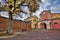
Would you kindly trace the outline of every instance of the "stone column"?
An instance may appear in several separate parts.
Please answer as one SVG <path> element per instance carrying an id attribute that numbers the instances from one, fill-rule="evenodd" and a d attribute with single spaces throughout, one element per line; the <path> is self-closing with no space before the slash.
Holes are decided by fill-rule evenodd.
<path id="1" fill-rule="evenodd" d="M 50 29 L 50 23 L 48 22 L 45 24 L 47 25 L 47 29 Z"/>
<path id="2" fill-rule="evenodd" d="M 40 30 L 40 23 L 42 22 L 38 22 L 38 27 Z"/>

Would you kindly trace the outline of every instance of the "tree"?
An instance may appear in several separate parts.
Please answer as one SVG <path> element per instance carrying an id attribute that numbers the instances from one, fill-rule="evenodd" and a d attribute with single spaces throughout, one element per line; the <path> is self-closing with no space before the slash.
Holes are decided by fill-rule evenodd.
<path id="1" fill-rule="evenodd" d="M 9 16 L 9 22 L 8 29 L 6 33 L 9 34 L 13 33 L 12 32 L 12 18 L 13 20 L 12 16 L 13 12 L 11 11 L 13 7 L 10 1 L 8 4 L 9 10 L 8 8 Z"/>
<path id="2" fill-rule="evenodd" d="M 15 11 L 16 10 L 16 1 L 18 2 L 19 0 L 10 0 L 10 1 L 13 1 L 14 3 L 13 6 L 12 6 L 11 2 L 10 2 L 10 4 L 8 3 L 9 5 L 8 6 L 9 6 L 9 26 L 8 26 L 8 30 L 7 31 L 8 34 L 11 34 L 12 32 L 11 30 L 12 30 L 12 20 L 13 18 L 12 18 L 12 15 Z M 32 12 L 35 12 L 38 9 L 38 6 L 35 0 L 20 0 L 20 3 L 18 7 L 21 6 L 23 3 L 27 3 L 28 5 L 27 6 L 28 6 L 28 8 L 31 9 L 29 10 L 30 11 L 30 16 L 32 16 Z M 23 10 L 20 10 L 20 12 L 24 12 L 25 14 L 26 12 L 24 12 Z M 14 11 L 12 9 L 14 5 Z M 25 4 L 24 6 L 26 6 Z M 12 11 L 11 10 L 12 10 Z"/>

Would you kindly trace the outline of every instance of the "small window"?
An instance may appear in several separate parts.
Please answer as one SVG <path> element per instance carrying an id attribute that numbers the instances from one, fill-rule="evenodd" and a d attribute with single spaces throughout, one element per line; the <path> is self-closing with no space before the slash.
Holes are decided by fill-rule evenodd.
<path id="1" fill-rule="evenodd" d="M 58 24 L 56 21 L 54 24 Z"/>
<path id="2" fill-rule="evenodd" d="M 36 21 L 36 19 L 32 20 L 35 21 Z"/>

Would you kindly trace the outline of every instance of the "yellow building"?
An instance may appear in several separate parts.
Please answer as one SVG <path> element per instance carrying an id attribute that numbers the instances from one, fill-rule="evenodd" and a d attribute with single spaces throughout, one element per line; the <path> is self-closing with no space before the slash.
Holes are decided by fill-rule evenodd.
<path id="1" fill-rule="evenodd" d="M 37 18 L 34 14 L 34 16 L 29 17 L 26 19 L 24 20 L 27 21 L 31 21 L 31 27 L 32 29 L 37 28 L 38 16 Z"/>
<path id="2" fill-rule="evenodd" d="M 54 13 L 56 14 L 52 14 L 52 19 L 60 18 L 60 14 L 58 13 Z"/>

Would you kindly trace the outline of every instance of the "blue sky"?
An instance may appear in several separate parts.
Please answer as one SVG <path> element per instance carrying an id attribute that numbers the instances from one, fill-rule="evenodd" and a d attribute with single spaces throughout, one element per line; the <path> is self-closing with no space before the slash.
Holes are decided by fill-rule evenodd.
<path id="1" fill-rule="evenodd" d="M 60 0 L 42 0 L 42 4 L 41 2 L 39 9 L 36 11 L 37 12 L 33 14 L 40 18 L 39 14 L 44 10 L 51 10 L 52 13 L 60 13 Z M 29 13 L 27 17 L 25 14 L 24 14 L 22 19 L 24 19 L 28 17 L 29 15 Z M 27 11 L 30 10 L 26 7 L 23 8 L 25 12 L 26 9 Z M 0 1 L 4 2 L 4 0 L 0 0 Z M 17 17 L 18 19 L 20 18 L 18 17 Z M 24 15 L 25 15 L 25 16 L 24 17 Z"/>
<path id="2" fill-rule="evenodd" d="M 60 13 L 60 0 L 42 0 L 42 3 L 40 5 L 39 10 L 36 10 L 38 11 L 34 14 L 40 18 L 39 14 L 44 10 L 51 10 L 52 13 Z"/>
<path id="3" fill-rule="evenodd" d="M 42 2 L 40 8 L 41 12 L 43 10 L 54 10 L 51 12 L 56 12 L 60 13 L 60 0 L 42 0 Z M 2 0 L 3 4 L 5 1 L 6 0 Z"/>
<path id="4" fill-rule="evenodd" d="M 47 10 L 52 10 L 52 12 L 60 13 L 60 0 L 41 0 L 43 1 L 42 5 L 43 4 L 42 6 L 45 6 L 43 8 Z"/>
<path id="5" fill-rule="evenodd" d="M 60 0 L 42 0 L 41 7 L 40 5 L 40 10 L 53 10 L 53 12 L 60 12 Z M 1 1 L 4 3 L 6 1 L 4 0 L 0 0 Z"/>

